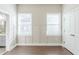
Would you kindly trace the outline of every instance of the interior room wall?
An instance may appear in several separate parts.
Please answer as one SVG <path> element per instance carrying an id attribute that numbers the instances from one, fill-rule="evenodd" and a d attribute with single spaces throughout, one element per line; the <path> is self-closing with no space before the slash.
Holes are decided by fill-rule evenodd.
<path id="1" fill-rule="evenodd" d="M 61 33 L 60 34 L 59 36 L 46 36 L 46 14 L 48 13 L 59 14 L 60 18 L 59 21 L 60 19 L 60 26 L 59 24 L 60 30 L 60 32 L 61 32 L 61 9 L 61 5 L 57 4 L 59 5 L 53 5 L 55 4 L 51 5 L 31 5 L 19 4 L 21 5 L 17 5 L 18 9 L 18 14 L 23 13 L 32 13 L 32 18 L 33 16 L 32 20 L 33 22 L 32 26 L 33 26 L 32 30 L 33 34 L 32 33 L 33 36 L 29 39 L 27 40 L 31 40 L 30 41 L 25 43 L 30 44 L 52 44 L 50 45 L 58 44 L 58 45 L 62 43 L 61 34 Z M 28 38 L 25 38 L 22 36 L 18 34 L 18 36 L 17 34 L 18 38 L 17 43 L 20 44 L 21 44 L 21 43 L 23 39 L 26 41 L 28 41 L 24 39 L 26 39 Z M 20 40 L 21 40 L 21 41 L 20 42 Z"/>

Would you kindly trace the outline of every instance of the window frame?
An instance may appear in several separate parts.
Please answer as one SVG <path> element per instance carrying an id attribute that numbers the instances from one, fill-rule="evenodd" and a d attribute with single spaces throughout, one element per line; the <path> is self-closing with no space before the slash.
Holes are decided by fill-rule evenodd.
<path id="1" fill-rule="evenodd" d="M 18 14 L 18 35 L 23 35 L 23 36 L 32 36 L 32 13 L 20 13 Z M 26 15 L 29 14 L 30 15 L 31 21 L 30 21 L 31 23 L 28 22 L 26 23 L 25 20 L 23 22 L 25 22 L 25 23 L 21 23 L 21 20 L 19 21 L 19 16 L 21 16 L 21 15 Z M 31 26 L 31 31 L 28 31 L 31 32 L 31 34 L 27 34 L 28 32 L 26 32 L 26 34 L 24 34 L 25 33 L 25 31 L 23 32 L 23 30 L 21 29 L 22 28 L 22 25 L 26 25 L 24 27 L 28 25 Z M 26 17 L 26 18 L 28 18 Z M 28 23 L 28 24 L 27 23 Z"/>
<path id="2" fill-rule="evenodd" d="M 61 27 L 59 26 L 60 24 L 60 18 L 59 14 L 57 14 L 57 17 L 59 17 L 58 19 L 59 23 L 57 24 L 51 24 L 47 23 L 48 21 L 48 15 L 53 14 L 54 16 L 54 13 L 47 13 L 46 18 L 47 16 L 46 21 L 46 35 L 49 36 L 57 36 L 61 34 L 59 33 L 61 32 L 59 27 L 59 30 L 60 32 L 57 33 L 59 34 L 48 34 L 48 26 L 56 26 Z"/>

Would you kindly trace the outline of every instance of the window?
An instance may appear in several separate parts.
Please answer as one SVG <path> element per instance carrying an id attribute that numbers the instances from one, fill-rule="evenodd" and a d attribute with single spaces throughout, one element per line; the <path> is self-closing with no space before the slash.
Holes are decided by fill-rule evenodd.
<path id="1" fill-rule="evenodd" d="M 48 36 L 55 35 L 59 35 L 60 33 L 60 18 L 59 14 L 47 14 L 47 31 L 46 31 Z"/>
<path id="2" fill-rule="evenodd" d="M 23 14 L 19 14 L 18 17 L 18 34 L 21 35 L 31 36 L 32 34 L 32 14 L 30 13 L 21 13 Z"/>

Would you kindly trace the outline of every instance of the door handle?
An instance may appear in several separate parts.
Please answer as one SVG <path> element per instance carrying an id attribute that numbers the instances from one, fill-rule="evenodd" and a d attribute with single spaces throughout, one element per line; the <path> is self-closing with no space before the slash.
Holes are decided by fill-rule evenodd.
<path id="1" fill-rule="evenodd" d="M 71 36 L 76 36 L 73 34 L 71 34 Z"/>

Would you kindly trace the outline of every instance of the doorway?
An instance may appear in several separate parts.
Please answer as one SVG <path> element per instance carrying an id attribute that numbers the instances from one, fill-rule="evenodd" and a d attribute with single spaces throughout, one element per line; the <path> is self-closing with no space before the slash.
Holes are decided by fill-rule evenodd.
<path id="1" fill-rule="evenodd" d="M 8 18 L 8 15 L 4 13 L 0 12 L 0 54 L 4 53 L 6 50 L 6 39 L 8 34 L 6 33 L 8 33 L 7 30 L 8 30 L 7 26 L 8 22 L 7 24 L 8 20 L 7 22 Z"/>

